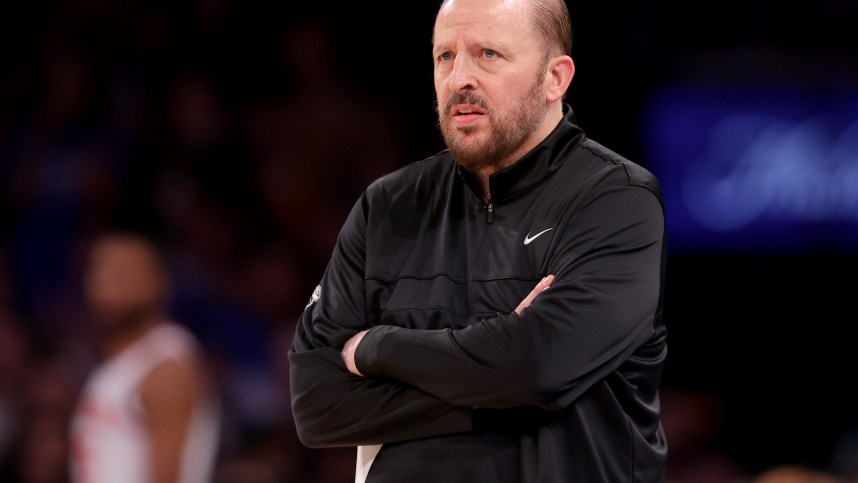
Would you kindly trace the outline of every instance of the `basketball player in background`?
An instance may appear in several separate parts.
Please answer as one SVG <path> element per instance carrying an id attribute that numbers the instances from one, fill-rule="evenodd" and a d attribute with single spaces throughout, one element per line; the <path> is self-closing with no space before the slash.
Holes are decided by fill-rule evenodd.
<path id="1" fill-rule="evenodd" d="M 170 319 L 166 311 L 168 282 L 165 268 L 153 244 L 141 236 L 125 233 L 109 233 L 95 240 L 87 255 L 84 277 L 85 297 L 96 325 L 102 351 L 99 362 L 84 385 L 71 424 L 71 475 L 73 483 L 209 483 L 216 462 L 220 424 L 219 405 L 207 378 L 198 342 L 188 330 Z"/>

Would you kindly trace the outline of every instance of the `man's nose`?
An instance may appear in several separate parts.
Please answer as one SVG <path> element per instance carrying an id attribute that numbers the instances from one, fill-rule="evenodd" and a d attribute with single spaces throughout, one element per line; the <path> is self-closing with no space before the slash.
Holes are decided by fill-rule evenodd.
<path id="1" fill-rule="evenodd" d="M 473 60 L 466 56 L 458 55 L 453 62 L 453 68 L 450 76 L 448 80 L 449 88 L 452 92 L 464 90 L 472 90 L 478 88 L 478 83 L 475 74 L 475 67 Z"/>

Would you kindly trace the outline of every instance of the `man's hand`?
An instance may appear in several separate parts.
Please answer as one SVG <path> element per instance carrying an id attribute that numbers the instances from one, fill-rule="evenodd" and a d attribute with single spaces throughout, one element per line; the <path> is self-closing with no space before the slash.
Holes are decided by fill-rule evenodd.
<path id="1" fill-rule="evenodd" d="M 345 344 L 341 352 L 342 357 L 349 371 L 353 374 L 364 377 L 363 375 L 357 368 L 355 364 L 355 352 L 357 347 L 367 330 L 359 332 L 350 338 Z"/>
<path id="2" fill-rule="evenodd" d="M 555 279 L 554 275 L 549 275 L 544 277 L 521 302 L 515 310 L 515 314 L 520 314 L 525 308 L 529 306 L 532 301 L 543 291 L 549 288 L 551 283 Z"/>

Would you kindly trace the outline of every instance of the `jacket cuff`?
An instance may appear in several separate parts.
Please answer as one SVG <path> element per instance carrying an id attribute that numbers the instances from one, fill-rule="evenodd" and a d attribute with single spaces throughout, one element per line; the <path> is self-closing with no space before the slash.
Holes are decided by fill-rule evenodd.
<path id="1" fill-rule="evenodd" d="M 383 376 L 383 340 L 386 335 L 399 328 L 392 326 L 386 326 L 377 326 L 367 331 L 355 350 L 354 358 L 356 366 L 360 373 L 367 377 L 374 376 Z"/>

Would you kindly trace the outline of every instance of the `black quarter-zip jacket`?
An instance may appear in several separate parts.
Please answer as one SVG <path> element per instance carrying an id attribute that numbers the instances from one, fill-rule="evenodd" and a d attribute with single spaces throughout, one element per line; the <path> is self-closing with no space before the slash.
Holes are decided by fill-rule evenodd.
<path id="1" fill-rule="evenodd" d="M 663 482 L 667 447 L 660 421 L 658 389 L 667 353 L 667 333 L 662 314 L 665 261 L 664 210 L 659 184 L 650 172 L 586 137 L 566 104 L 563 119 L 547 138 L 519 161 L 490 177 L 491 200 L 483 200 L 469 188 L 468 176 L 445 151 L 402 168 L 375 181 L 360 197 L 342 228 L 325 274 L 298 322 L 289 356 L 293 415 L 301 442 L 313 448 L 383 444 L 368 473 L 367 483 L 484 483 Z M 339 352 L 351 335 L 370 328 L 356 351 L 356 365 L 366 378 L 349 374 Z M 544 275 L 555 274 L 554 283 L 518 315 L 514 309 Z"/>

